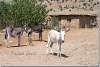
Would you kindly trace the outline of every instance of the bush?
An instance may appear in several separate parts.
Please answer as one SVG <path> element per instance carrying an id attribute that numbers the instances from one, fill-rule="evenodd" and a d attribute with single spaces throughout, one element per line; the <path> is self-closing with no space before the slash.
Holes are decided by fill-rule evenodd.
<path id="1" fill-rule="evenodd" d="M 57 30 L 58 32 L 59 28 L 59 18 L 57 17 L 53 17 L 51 21 L 51 28 Z"/>

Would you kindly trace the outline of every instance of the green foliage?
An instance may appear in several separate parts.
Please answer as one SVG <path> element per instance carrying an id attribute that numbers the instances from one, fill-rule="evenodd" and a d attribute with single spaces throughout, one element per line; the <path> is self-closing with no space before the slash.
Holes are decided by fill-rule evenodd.
<path id="1" fill-rule="evenodd" d="M 57 17 L 53 17 L 51 21 L 51 25 L 52 29 L 58 30 L 59 28 L 59 18 Z"/>
<path id="2" fill-rule="evenodd" d="M 5 27 L 7 25 L 7 21 L 9 20 L 7 18 L 9 18 L 9 13 L 8 13 L 9 12 L 9 7 L 10 5 L 2 1 L 0 2 L 0 28 L 2 28 Z M 8 13 L 8 14 L 7 14 Z"/>
<path id="3" fill-rule="evenodd" d="M 40 0 L 13 0 L 11 4 L 10 3 L 6 3 L 2 2 L 4 3 L 0 2 L 3 4 L 0 4 L 0 7 L 3 7 L 1 8 L 0 9 L 0 15 L 1 13 L 0 17 L 1 15 L 4 23 L 5 22 L 7 27 L 7 25 L 12 25 L 16 27 L 27 25 L 27 26 L 31 26 L 36 25 L 40 22 L 44 20 L 48 12 L 46 9 L 46 6 L 42 4 L 42 1 Z"/>

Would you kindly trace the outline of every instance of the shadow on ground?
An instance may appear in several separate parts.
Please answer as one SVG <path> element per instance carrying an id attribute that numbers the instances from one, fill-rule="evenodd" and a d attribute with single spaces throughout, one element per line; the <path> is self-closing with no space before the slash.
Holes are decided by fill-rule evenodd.
<path id="1" fill-rule="evenodd" d="M 31 40 L 33 41 L 37 41 L 44 42 L 48 42 L 45 40 L 41 40 L 43 41 L 37 40 Z"/>
<path id="2" fill-rule="evenodd" d="M 1 47 L 3 45 L 1 44 L 0 44 Z"/>
<path id="3" fill-rule="evenodd" d="M 28 45 L 19 45 L 21 46 L 15 45 L 17 46 L 9 46 L 12 47 L 23 47 Z"/>
<path id="4" fill-rule="evenodd" d="M 66 54 L 61 54 L 61 57 L 68 58 L 69 56 L 64 55 Z M 50 52 L 50 56 L 51 55 L 57 56 L 57 53 L 53 53 L 52 55 Z"/>

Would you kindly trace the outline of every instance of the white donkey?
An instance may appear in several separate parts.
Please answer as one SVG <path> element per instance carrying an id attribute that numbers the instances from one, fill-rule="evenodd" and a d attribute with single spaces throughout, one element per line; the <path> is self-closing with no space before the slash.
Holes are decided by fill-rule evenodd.
<path id="1" fill-rule="evenodd" d="M 48 35 L 48 39 L 47 48 L 48 48 L 47 52 L 49 53 L 49 49 L 50 51 L 53 55 L 52 47 L 54 43 L 56 43 L 58 47 L 57 49 L 57 53 L 59 53 L 56 55 L 61 56 L 61 44 L 64 43 L 64 39 L 65 31 L 62 31 L 62 30 L 59 32 L 55 30 L 51 30 Z"/>

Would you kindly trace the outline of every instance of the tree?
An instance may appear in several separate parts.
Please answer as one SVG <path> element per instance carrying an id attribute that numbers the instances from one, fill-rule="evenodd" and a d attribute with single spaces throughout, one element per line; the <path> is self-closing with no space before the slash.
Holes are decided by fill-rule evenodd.
<path id="1" fill-rule="evenodd" d="M 8 15 L 9 14 L 8 11 L 9 9 L 8 8 L 10 5 L 2 1 L 0 2 L 0 28 L 4 28 L 8 24 L 6 22 L 9 20 L 7 19 L 9 15 Z M 5 20 L 7 20 L 5 21 Z M 8 13 L 8 14 L 7 13 Z"/>
<path id="2" fill-rule="evenodd" d="M 16 27 L 25 26 L 23 25 L 32 26 L 37 25 L 39 23 L 44 20 L 48 12 L 48 10 L 46 10 L 46 6 L 44 4 L 43 5 L 41 0 L 40 0 L 13 0 L 12 2 L 8 4 L 7 2 L 7 4 L 3 4 L 1 7 L 3 6 L 3 9 L 0 9 L 4 11 L 1 11 L 4 23 L 5 21 L 6 23 L 6 25 L 12 25 Z"/>

